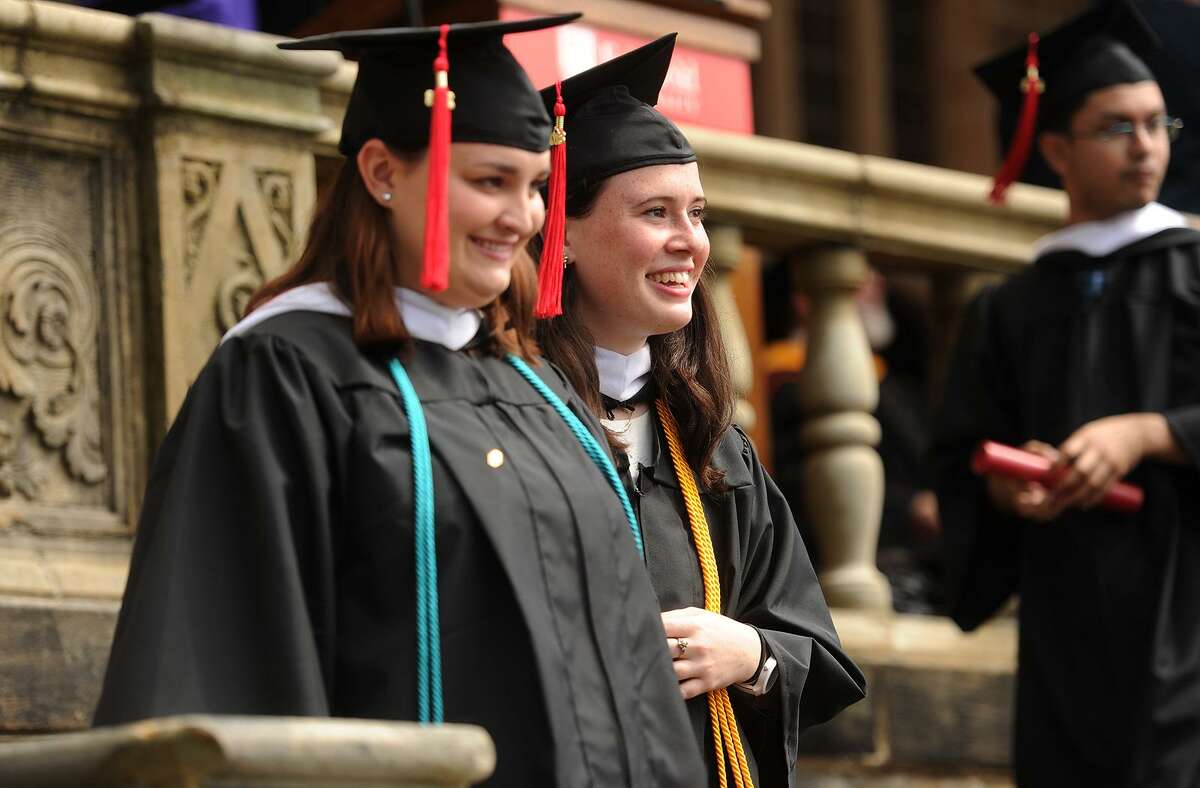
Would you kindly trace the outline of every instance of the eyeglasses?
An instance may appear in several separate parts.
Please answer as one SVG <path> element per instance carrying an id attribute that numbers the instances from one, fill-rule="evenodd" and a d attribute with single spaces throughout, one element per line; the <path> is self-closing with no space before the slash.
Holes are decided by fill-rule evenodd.
<path id="1" fill-rule="evenodd" d="M 1182 119 L 1168 115 L 1159 115 L 1142 122 L 1128 121 L 1120 121 L 1100 130 L 1088 132 L 1070 132 L 1069 137 L 1092 139 L 1110 143 L 1121 142 L 1127 143 L 1134 138 L 1136 132 L 1139 128 L 1144 129 L 1148 136 L 1153 137 L 1164 132 L 1170 141 L 1175 141 L 1179 136 L 1184 126 Z"/>

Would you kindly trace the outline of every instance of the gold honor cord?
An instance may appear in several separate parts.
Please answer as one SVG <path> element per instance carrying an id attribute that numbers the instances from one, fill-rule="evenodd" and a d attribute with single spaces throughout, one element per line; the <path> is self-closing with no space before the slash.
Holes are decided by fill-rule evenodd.
<path id="1" fill-rule="evenodd" d="M 679 437 L 677 424 L 663 399 L 657 399 L 655 405 L 671 455 L 673 465 L 683 496 L 702 574 L 706 610 L 721 614 L 720 581 L 708 526 L 694 475 L 685 458 Z M 754 788 L 727 688 L 722 687 L 707 693 L 720 788 L 727 788 L 726 757 L 728 752 L 736 788 Z"/>

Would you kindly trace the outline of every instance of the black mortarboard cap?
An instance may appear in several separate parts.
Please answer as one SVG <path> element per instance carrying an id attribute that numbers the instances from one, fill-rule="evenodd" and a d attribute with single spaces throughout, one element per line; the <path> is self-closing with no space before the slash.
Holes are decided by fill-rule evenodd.
<path id="1" fill-rule="evenodd" d="M 339 150 L 349 156 L 370 138 L 378 138 L 400 150 L 415 150 L 427 147 L 430 131 L 430 110 L 425 103 L 425 91 L 435 85 L 432 64 L 438 53 L 439 27 L 373 29 L 325 34 L 280 44 L 280 48 L 292 50 L 334 50 L 359 63 L 357 78 L 345 113 Z M 541 100 L 522 67 L 503 43 L 503 35 L 539 30 L 571 22 L 581 17 L 576 13 L 521 20 L 450 24 L 447 39 L 450 90 L 455 94 L 455 107 L 451 115 L 451 136 L 454 141 L 497 144 L 537 152 L 547 150 L 552 124 Z"/>
<path id="2" fill-rule="evenodd" d="M 1039 71 L 1046 88 L 1041 99 L 1041 117 L 1053 116 L 1060 107 L 1069 106 L 1090 92 L 1114 85 L 1155 79 L 1142 59 L 1158 45 L 1157 37 L 1128 0 L 1109 0 L 1094 7 L 1041 37 L 1038 45 Z M 975 72 L 1001 103 L 1018 109 L 1023 97 L 1020 86 L 1026 72 L 1026 46 L 1022 44 L 976 67 Z"/>
<path id="3" fill-rule="evenodd" d="M 674 123 L 654 108 L 671 62 L 676 34 L 669 34 L 563 81 L 561 87 L 565 108 L 567 192 L 572 193 L 618 173 L 659 164 L 680 164 L 696 161 L 696 155 L 687 140 Z M 553 108 L 556 101 L 555 85 L 541 91 L 546 108 Z"/>
<path id="4" fill-rule="evenodd" d="M 1038 74 L 1044 86 L 1039 102 L 1034 133 L 1069 120 L 1067 116 L 1080 106 L 1091 92 L 1115 85 L 1154 80 L 1154 75 L 1142 59 L 1158 46 L 1158 38 L 1129 0 L 1105 0 L 1036 40 Z M 1019 132 L 1022 110 L 1027 98 L 1023 86 L 1027 73 L 1027 45 L 1022 44 L 978 65 L 974 72 L 1000 103 L 999 124 L 1001 139 L 1007 150 Z M 1045 169 L 1035 151 L 1031 150 L 1036 167 Z"/>

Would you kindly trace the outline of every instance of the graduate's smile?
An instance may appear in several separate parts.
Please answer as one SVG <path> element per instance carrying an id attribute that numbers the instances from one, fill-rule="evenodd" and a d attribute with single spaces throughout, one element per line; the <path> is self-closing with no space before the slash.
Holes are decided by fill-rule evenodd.
<path id="1" fill-rule="evenodd" d="M 693 289 L 693 283 L 692 274 L 695 267 L 683 268 L 676 267 L 647 274 L 645 278 L 652 283 L 657 291 L 674 299 L 689 298 Z"/>
<path id="2" fill-rule="evenodd" d="M 480 237 L 472 234 L 469 239 L 478 252 L 483 256 L 491 260 L 502 263 L 507 263 L 512 259 L 517 247 L 515 242 L 499 241 Z"/>

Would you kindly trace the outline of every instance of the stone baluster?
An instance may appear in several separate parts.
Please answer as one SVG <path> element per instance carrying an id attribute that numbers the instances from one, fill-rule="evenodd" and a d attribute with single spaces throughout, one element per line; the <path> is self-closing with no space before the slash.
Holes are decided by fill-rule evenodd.
<path id="1" fill-rule="evenodd" d="M 711 247 L 709 264 L 714 270 L 713 286 L 710 291 L 730 365 L 730 372 L 736 398 L 734 421 L 747 430 L 753 430 L 757 422 L 757 416 L 753 406 L 747 398 L 753 386 L 754 378 L 753 361 L 750 343 L 735 297 L 730 277 L 737 270 L 743 250 L 743 238 L 740 228 L 727 225 L 715 225 L 708 228 Z"/>
<path id="2" fill-rule="evenodd" d="M 810 299 L 807 351 L 800 396 L 806 419 L 799 434 L 806 453 L 803 468 L 805 502 L 821 559 L 819 576 L 829 604 L 836 607 L 890 610 L 891 598 L 889 584 L 876 567 L 875 560 L 883 498 L 883 467 L 875 448 L 880 438 L 880 427 L 872 414 L 878 402 L 878 386 L 871 353 L 854 301 L 855 291 L 864 283 L 868 268 L 863 251 L 843 245 L 818 248 L 793 261 L 793 278 Z"/>

